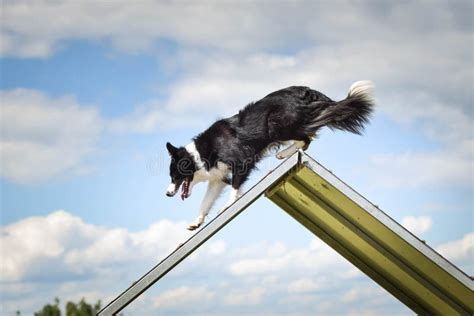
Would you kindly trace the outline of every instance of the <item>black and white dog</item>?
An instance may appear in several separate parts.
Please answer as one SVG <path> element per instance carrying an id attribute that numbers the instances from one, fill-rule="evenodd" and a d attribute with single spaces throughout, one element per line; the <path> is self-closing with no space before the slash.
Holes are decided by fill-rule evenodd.
<path id="1" fill-rule="evenodd" d="M 232 186 L 229 200 L 221 212 L 238 199 L 241 193 L 241 188 L 258 161 L 262 158 L 270 147 L 290 143 L 288 147 L 276 154 L 276 158 L 283 159 L 291 155 L 301 148 L 306 149 L 321 127 L 327 126 L 332 129 L 338 129 L 360 134 L 368 120 L 374 104 L 371 95 L 373 84 L 369 81 L 358 81 L 351 86 L 347 98 L 337 102 L 332 100 L 323 94 L 307 87 L 295 86 L 276 91 L 256 102 L 248 104 L 237 114 L 229 118 L 218 120 L 186 146 L 177 148 L 167 142 L 167 149 L 171 157 L 170 171 L 171 181 L 166 196 L 174 196 L 182 185 L 181 197 L 184 199 L 190 196 L 194 185 L 200 182 L 208 181 L 208 187 L 197 218 L 187 229 L 193 230 L 202 225 L 213 204 L 227 184 Z"/>

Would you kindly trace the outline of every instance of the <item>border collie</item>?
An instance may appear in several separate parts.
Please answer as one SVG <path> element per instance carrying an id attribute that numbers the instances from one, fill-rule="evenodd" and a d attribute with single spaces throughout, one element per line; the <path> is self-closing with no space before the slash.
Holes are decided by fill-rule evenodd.
<path id="1" fill-rule="evenodd" d="M 259 101 L 250 103 L 234 116 L 216 121 L 206 130 L 194 138 L 192 142 L 184 147 L 175 147 L 168 142 L 166 146 L 171 157 L 170 172 L 171 182 L 165 195 L 173 197 L 181 186 L 181 196 L 183 200 L 191 195 L 194 185 L 200 182 L 208 181 L 207 191 L 201 205 L 199 215 L 193 223 L 188 226 L 188 230 L 194 230 L 201 226 L 215 201 L 227 184 L 232 186 L 229 200 L 219 213 L 223 211 L 238 199 L 241 194 L 241 188 L 258 161 L 264 157 L 269 148 L 289 144 L 287 148 L 280 151 L 275 155 L 279 159 L 285 159 L 300 149 L 306 150 L 312 139 L 316 137 L 319 129 L 325 126 L 358 134 L 362 132 L 372 111 L 374 103 L 371 94 L 373 86 L 370 81 L 358 81 L 351 86 L 346 99 L 336 102 L 320 92 L 301 86 L 294 86 L 279 90 L 268 95 Z"/>

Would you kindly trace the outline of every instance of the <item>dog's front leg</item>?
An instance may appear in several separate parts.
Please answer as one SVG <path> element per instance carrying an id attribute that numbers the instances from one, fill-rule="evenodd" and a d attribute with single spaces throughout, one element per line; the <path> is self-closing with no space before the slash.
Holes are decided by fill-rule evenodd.
<path id="1" fill-rule="evenodd" d="M 203 200 L 201 204 L 199 216 L 196 218 L 195 222 L 188 226 L 188 230 L 195 230 L 203 224 L 205 219 L 214 203 L 220 195 L 226 184 L 221 181 L 209 181 L 206 193 Z"/>

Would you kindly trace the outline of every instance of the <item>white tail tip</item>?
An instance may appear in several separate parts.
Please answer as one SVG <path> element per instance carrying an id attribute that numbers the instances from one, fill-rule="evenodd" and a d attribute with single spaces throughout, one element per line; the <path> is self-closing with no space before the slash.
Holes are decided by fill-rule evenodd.
<path id="1" fill-rule="evenodd" d="M 368 80 L 361 80 L 363 81 L 358 81 L 352 84 L 349 90 L 349 92 L 348 96 L 352 96 L 359 95 L 364 96 L 368 98 L 371 98 L 371 96 L 374 86 L 373 82 Z"/>

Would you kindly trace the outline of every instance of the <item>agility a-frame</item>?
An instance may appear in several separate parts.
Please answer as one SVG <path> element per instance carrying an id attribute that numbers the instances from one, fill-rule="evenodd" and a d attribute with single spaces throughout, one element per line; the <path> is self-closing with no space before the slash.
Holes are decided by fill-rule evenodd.
<path id="1" fill-rule="evenodd" d="M 416 313 L 423 315 L 474 315 L 474 281 L 468 276 L 362 196 L 305 153 L 297 152 L 268 174 L 225 211 L 211 221 L 162 261 L 101 310 L 98 315 L 115 315 L 124 308 L 242 212 L 257 199 L 264 195 L 362 271 Z"/>

